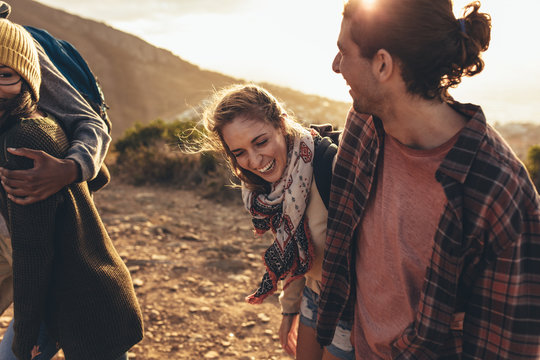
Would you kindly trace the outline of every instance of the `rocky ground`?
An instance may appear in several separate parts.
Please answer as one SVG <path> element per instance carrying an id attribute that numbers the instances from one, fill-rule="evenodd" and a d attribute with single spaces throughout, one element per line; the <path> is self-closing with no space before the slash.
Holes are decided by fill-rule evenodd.
<path id="1" fill-rule="evenodd" d="M 277 335 L 280 319 L 280 312 L 276 294 L 272 296 L 261 305 L 248 305 L 243 299 L 256 288 L 264 270 L 261 259 L 262 254 L 271 241 L 271 237 L 257 238 L 252 234 L 250 218 L 240 203 L 221 204 L 200 197 L 194 192 L 162 187 L 136 187 L 113 181 L 109 186 L 95 194 L 95 201 L 117 249 L 130 270 L 144 315 L 145 327 L 145 339 L 130 351 L 130 359 L 143 360 L 186 359 L 290 359 L 281 349 Z M 11 308 L 0 318 L 0 337 L 12 315 Z M 55 359 L 63 359 L 61 354 Z"/>

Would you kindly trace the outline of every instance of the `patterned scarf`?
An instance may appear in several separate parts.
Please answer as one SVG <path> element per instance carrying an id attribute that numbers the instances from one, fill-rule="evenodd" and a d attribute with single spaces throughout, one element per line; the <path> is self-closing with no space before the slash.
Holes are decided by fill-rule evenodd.
<path id="1" fill-rule="evenodd" d="M 256 292 L 246 298 L 250 304 L 259 304 L 268 296 L 275 292 L 277 287 L 277 281 L 287 278 L 286 288 L 290 282 L 306 273 L 311 268 L 313 255 L 313 247 L 307 219 L 304 215 L 306 209 L 313 176 L 314 138 L 317 132 L 304 129 L 295 139 L 288 152 L 287 165 L 281 178 L 273 184 L 270 193 L 266 194 L 253 192 L 243 186 L 242 193 L 244 204 L 251 215 L 256 234 L 261 235 L 271 229 L 275 236 L 274 242 L 265 252 L 263 260 L 267 269 Z"/>

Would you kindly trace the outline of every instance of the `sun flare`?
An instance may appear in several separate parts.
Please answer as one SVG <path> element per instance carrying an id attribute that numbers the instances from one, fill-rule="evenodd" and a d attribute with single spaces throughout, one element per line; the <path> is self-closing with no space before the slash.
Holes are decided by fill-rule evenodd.
<path id="1" fill-rule="evenodd" d="M 362 0 L 362 6 L 363 6 L 365 10 L 369 10 L 374 8 L 377 2 L 377 0 Z"/>

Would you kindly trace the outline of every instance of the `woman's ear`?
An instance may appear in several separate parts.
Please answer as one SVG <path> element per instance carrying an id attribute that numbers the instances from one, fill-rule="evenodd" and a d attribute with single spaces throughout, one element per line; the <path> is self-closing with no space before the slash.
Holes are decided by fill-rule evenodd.
<path id="1" fill-rule="evenodd" d="M 284 113 L 280 115 L 279 120 L 279 127 L 284 135 L 288 134 L 287 133 L 287 121 L 289 121 L 288 116 L 286 113 Z"/>

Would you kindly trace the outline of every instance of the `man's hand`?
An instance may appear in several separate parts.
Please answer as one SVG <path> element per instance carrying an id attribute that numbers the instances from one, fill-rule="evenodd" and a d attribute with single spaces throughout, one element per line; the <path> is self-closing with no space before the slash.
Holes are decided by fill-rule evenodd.
<path id="1" fill-rule="evenodd" d="M 0 179 L 9 199 L 18 204 L 23 205 L 31 204 L 49 197 L 57 192 L 65 186 L 74 182 L 78 176 L 78 167 L 74 160 L 68 159 L 58 159 L 42 151 L 23 148 L 16 149 L 12 148 L 8 148 L 9 152 L 15 155 L 26 157 L 34 160 L 34 167 L 27 170 L 9 170 L 4 168 L 0 168 Z"/>
<path id="2" fill-rule="evenodd" d="M 299 315 L 292 316 L 283 316 L 279 331 L 280 342 L 283 349 L 291 356 L 296 357 L 296 351 L 298 331 Z"/>

